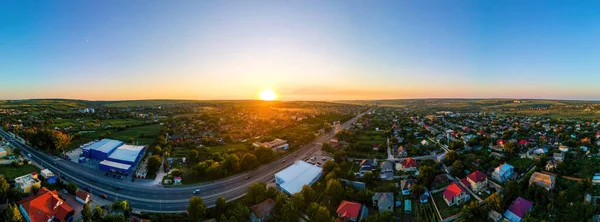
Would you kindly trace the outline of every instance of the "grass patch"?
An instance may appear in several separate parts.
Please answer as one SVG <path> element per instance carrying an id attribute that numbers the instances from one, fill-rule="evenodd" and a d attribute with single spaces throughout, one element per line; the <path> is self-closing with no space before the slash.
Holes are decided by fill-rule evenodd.
<path id="1" fill-rule="evenodd" d="M 507 163 L 513 166 L 517 172 L 523 173 L 526 170 L 530 167 L 533 162 L 533 160 L 526 158 L 515 157 L 507 161 Z"/>
<path id="2" fill-rule="evenodd" d="M 0 175 L 4 175 L 5 179 L 9 182 L 14 182 L 14 179 L 21 176 L 34 172 L 34 171 L 40 173 L 41 169 L 33 165 L 29 164 L 23 164 L 25 165 L 18 166 L 8 165 L 4 165 L 0 166 Z"/>
<path id="3" fill-rule="evenodd" d="M 232 150 L 235 152 L 248 152 L 248 145 L 243 143 L 238 143 L 240 144 L 229 144 L 221 146 L 211 147 L 208 149 L 212 152 L 220 152 L 225 153 L 231 150 Z"/>

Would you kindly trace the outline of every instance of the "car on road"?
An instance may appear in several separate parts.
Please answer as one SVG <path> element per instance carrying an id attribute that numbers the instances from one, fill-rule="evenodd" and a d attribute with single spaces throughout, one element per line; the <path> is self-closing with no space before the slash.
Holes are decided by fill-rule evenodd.
<path id="1" fill-rule="evenodd" d="M 28 153 L 27 156 L 31 158 L 31 154 Z"/>
<path id="2" fill-rule="evenodd" d="M 193 191 L 193 194 L 198 194 L 200 191 L 200 189 L 197 189 Z"/>
<path id="3" fill-rule="evenodd" d="M 97 180 L 93 179 L 90 178 L 91 183 L 92 182 L 97 182 L 95 181 Z"/>
<path id="4" fill-rule="evenodd" d="M 251 177 L 249 176 L 247 176 L 243 179 L 247 180 Z"/>
<path id="5" fill-rule="evenodd" d="M 298 155 L 295 153 L 292 155 L 295 157 Z"/>
<path id="6" fill-rule="evenodd" d="M 309 160 L 316 160 L 316 157 L 313 157 Z"/>
<path id="7" fill-rule="evenodd" d="M 107 199 L 108 198 L 107 195 L 103 194 L 101 194 L 100 197 L 104 199 Z"/>
<path id="8" fill-rule="evenodd" d="M 285 163 L 287 161 L 285 159 L 281 161 L 281 163 Z"/>
<path id="9" fill-rule="evenodd" d="M 90 188 L 88 187 L 83 189 L 87 192 L 90 192 Z"/>
<path id="10" fill-rule="evenodd" d="M 122 190 L 122 187 L 117 187 L 119 186 L 115 187 L 116 190 Z"/>

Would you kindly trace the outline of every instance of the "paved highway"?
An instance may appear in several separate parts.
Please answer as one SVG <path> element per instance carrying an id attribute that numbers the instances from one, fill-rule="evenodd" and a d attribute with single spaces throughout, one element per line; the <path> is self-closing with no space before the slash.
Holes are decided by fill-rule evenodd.
<path id="1" fill-rule="evenodd" d="M 106 177 L 102 171 L 92 169 L 70 161 L 38 151 L 16 140 L 4 131 L 0 130 L 0 134 L 12 145 L 22 150 L 22 153 L 31 154 L 32 160 L 60 176 L 63 180 L 75 182 L 79 188 L 91 188 L 91 192 L 97 196 L 104 194 L 111 200 L 128 200 L 133 208 L 140 211 L 159 212 L 181 212 L 185 211 L 194 190 L 201 189 L 199 194 L 208 206 L 214 206 L 216 199 L 222 196 L 229 201 L 243 196 L 251 184 L 257 182 L 268 182 L 274 180 L 274 174 L 291 165 L 294 161 L 304 159 L 319 149 L 321 144 L 330 140 L 335 135 L 332 131 L 320 137 L 293 153 L 297 155 L 287 155 L 253 171 L 214 181 L 191 186 L 166 188 L 161 186 L 145 186 L 125 181 L 118 180 L 111 177 Z M 358 120 L 363 113 L 340 125 L 345 129 Z M 246 180 L 247 175 L 251 178 Z"/>

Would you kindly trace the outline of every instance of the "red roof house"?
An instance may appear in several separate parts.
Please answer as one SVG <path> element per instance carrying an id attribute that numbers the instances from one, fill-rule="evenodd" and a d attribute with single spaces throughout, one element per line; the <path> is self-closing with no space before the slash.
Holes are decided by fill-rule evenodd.
<path id="1" fill-rule="evenodd" d="M 522 139 L 523 140 L 521 140 L 517 143 L 520 145 L 527 145 L 528 144 L 527 140 Z"/>
<path id="2" fill-rule="evenodd" d="M 401 165 L 402 165 L 402 169 L 405 171 L 409 171 L 413 170 L 414 172 L 418 166 L 418 164 L 416 160 L 417 159 L 413 159 L 409 157 L 404 160 Z"/>
<path id="3" fill-rule="evenodd" d="M 31 222 L 44 222 L 48 221 L 54 217 L 57 221 L 67 221 L 72 220 L 74 213 L 73 208 L 60 198 L 57 190 L 51 191 L 44 187 L 42 187 L 35 196 L 31 196 L 19 202 L 21 206 L 21 214 L 27 214 Z"/>
<path id="4" fill-rule="evenodd" d="M 474 191 L 478 191 L 486 187 L 488 182 L 487 179 L 487 175 L 479 171 L 477 171 L 467 175 L 466 181 L 467 179 L 468 184 L 463 184 L 467 186 L 468 186 Z"/>
<path id="5" fill-rule="evenodd" d="M 359 218 L 362 205 L 359 203 L 352 202 L 348 201 L 342 201 L 336 211 L 338 217 L 342 218 L 346 220 L 355 221 L 359 221 Z"/>
<path id="6" fill-rule="evenodd" d="M 470 199 L 470 195 L 458 185 L 457 184 L 453 182 L 446 189 L 442 194 L 444 199 L 449 206 L 458 205 L 469 200 Z"/>

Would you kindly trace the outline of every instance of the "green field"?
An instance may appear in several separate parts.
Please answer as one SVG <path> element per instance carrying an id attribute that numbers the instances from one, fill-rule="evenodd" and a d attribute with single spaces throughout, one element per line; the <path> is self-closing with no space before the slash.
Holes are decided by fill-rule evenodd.
<path id="1" fill-rule="evenodd" d="M 4 175 L 5 179 L 10 182 L 14 182 L 14 179 L 21 176 L 34 172 L 40 172 L 39 168 L 33 165 L 27 164 L 26 164 L 19 166 L 15 167 L 11 165 L 0 165 L 0 175 Z"/>
<path id="2" fill-rule="evenodd" d="M 155 124 L 152 125 L 141 126 L 135 127 L 131 127 L 126 129 L 122 131 L 118 131 L 114 132 L 112 136 L 109 137 L 112 139 L 121 140 L 129 143 L 132 137 L 136 143 L 141 144 L 150 144 L 154 142 L 159 135 L 161 130 L 162 126 Z"/>
<path id="3" fill-rule="evenodd" d="M 439 217 L 432 203 L 427 203 L 425 204 L 416 204 L 416 221 L 436 222 L 439 221 Z"/>

